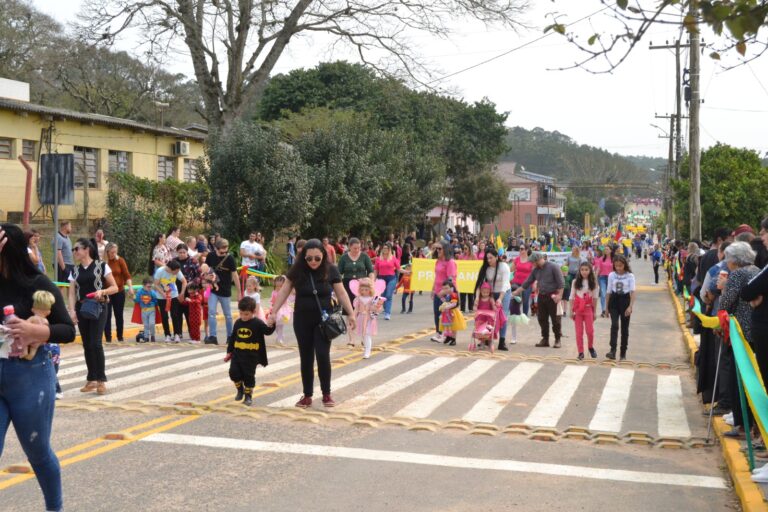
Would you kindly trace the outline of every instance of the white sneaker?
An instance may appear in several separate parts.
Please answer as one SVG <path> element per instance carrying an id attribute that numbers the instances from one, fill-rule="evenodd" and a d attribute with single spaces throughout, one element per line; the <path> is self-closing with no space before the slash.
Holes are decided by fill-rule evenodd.
<path id="1" fill-rule="evenodd" d="M 768 471 L 760 471 L 762 472 L 752 474 L 751 479 L 753 482 L 760 483 L 768 483 Z"/>
<path id="2" fill-rule="evenodd" d="M 511 338 L 510 344 L 514 344 L 513 345 L 517 343 L 517 340 L 513 338 L 512 340 Z"/>
<path id="3" fill-rule="evenodd" d="M 181 340 L 181 339 L 180 335 L 176 334 L 174 337 L 173 341 L 176 343 L 180 342 Z"/>
<path id="4" fill-rule="evenodd" d="M 768 464 L 766 464 L 761 467 L 757 468 L 756 468 L 752 471 L 752 475 L 757 474 L 765 472 L 768 473 Z"/>
<path id="5" fill-rule="evenodd" d="M 62 392 L 57 392 L 55 396 L 56 400 L 64 399 L 63 398 L 64 396 Z"/>
<path id="6" fill-rule="evenodd" d="M 170 335 L 166 335 L 164 340 L 167 344 L 168 343 L 172 342 L 172 337 Z"/>
<path id="7" fill-rule="evenodd" d="M 444 337 L 440 334 L 437 334 L 430 338 L 431 341 L 440 343 L 444 341 Z"/>
<path id="8" fill-rule="evenodd" d="M 732 412 L 725 415 L 723 415 L 723 419 L 726 424 L 730 426 L 734 426 L 734 419 L 733 414 Z"/>

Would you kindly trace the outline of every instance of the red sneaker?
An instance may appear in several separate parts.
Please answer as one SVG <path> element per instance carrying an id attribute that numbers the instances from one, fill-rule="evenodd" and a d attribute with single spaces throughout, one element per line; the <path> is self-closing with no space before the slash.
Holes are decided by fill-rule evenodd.
<path id="1" fill-rule="evenodd" d="M 326 395 L 323 395 L 323 397 L 322 401 L 324 406 L 327 407 L 335 407 L 336 403 L 333 399 L 330 394 Z"/>
<path id="2" fill-rule="evenodd" d="M 301 408 L 307 408 L 311 406 L 312 402 L 312 397 L 302 396 L 298 402 L 296 402 L 295 406 Z"/>

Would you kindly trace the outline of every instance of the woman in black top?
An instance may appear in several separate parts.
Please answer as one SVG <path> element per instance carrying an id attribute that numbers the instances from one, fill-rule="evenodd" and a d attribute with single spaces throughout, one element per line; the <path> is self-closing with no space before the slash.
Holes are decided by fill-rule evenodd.
<path id="1" fill-rule="evenodd" d="M 106 391 L 105 357 L 102 342 L 107 314 L 106 302 L 109 296 L 118 292 L 118 288 L 113 277 L 109 266 L 98 259 L 98 253 L 94 244 L 86 238 L 80 238 L 73 248 L 74 257 L 77 262 L 69 278 L 70 285 L 69 292 L 69 312 L 73 322 L 77 323 L 80 331 L 87 369 L 87 384 L 79 391 L 84 392 L 96 391 L 100 395 L 104 395 Z M 87 318 L 81 314 L 82 303 L 87 299 L 96 300 L 101 306 L 101 311 L 97 319 Z M 92 298 L 87 296 L 93 294 Z"/>
<path id="2" fill-rule="evenodd" d="M 32 346 L 39 346 L 33 360 L 9 357 L 8 350 L 11 340 L 0 334 L 0 452 L 1 456 L 8 427 L 12 421 L 18 439 L 34 471 L 44 495 L 46 510 L 59 511 L 62 507 L 62 488 L 59 462 L 50 445 L 50 440 L 55 398 L 55 376 L 50 352 L 46 343 L 67 343 L 73 341 L 75 336 L 74 326 L 67 313 L 65 303 L 60 292 L 45 275 L 41 274 L 28 257 L 26 243 L 20 227 L 4 223 L 0 228 L 0 307 L 13 305 L 15 318 L 5 318 L 5 326 L 9 332 L 8 337 L 22 340 Z M 55 301 L 48 319 L 49 325 L 34 324 L 25 320 L 32 315 L 32 294 L 40 289 L 54 294 Z"/>
<path id="3" fill-rule="evenodd" d="M 303 390 L 303 395 L 295 405 L 304 408 L 311 406 L 314 386 L 314 360 L 316 356 L 324 407 L 332 407 L 336 405 L 331 396 L 331 373 L 330 350 L 331 342 L 325 338 L 320 329 L 321 318 L 321 308 L 330 315 L 332 294 L 334 292 L 349 316 L 347 321 L 349 330 L 355 330 L 355 320 L 351 303 L 342 283 L 342 278 L 336 266 L 330 263 L 321 241 L 317 239 L 310 239 L 301 249 L 293 266 L 289 269 L 285 283 L 281 289 L 268 318 L 268 323 L 271 327 L 275 321 L 274 312 L 279 311 L 292 290 L 296 289 L 296 295 L 293 326 L 298 342 Z M 317 300 L 321 303 L 319 308 Z M 313 290 L 317 291 L 316 297 Z"/>

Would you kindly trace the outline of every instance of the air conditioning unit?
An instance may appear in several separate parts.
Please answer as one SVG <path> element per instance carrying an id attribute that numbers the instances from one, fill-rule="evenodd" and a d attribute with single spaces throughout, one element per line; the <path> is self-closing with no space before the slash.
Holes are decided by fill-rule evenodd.
<path id="1" fill-rule="evenodd" d="M 189 142 L 183 141 L 176 141 L 173 146 L 173 156 L 189 156 L 190 146 Z"/>

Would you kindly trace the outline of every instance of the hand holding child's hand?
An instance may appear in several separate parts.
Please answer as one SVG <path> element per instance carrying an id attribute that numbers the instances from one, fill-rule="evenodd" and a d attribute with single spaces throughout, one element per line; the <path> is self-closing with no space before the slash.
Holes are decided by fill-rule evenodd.
<path id="1" fill-rule="evenodd" d="M 349 330 L 355 330 L 356 328 L 356 320 L 354 316 L 349 316 L 351 317 L 348 317 Z"/>
<path id="2" fill-rule="evenodd" d="M 233 354 L 230 353 L 226 354 L 223 360 L 225 363 L 230 361 L 232 357 L 232 355 Z"/>

